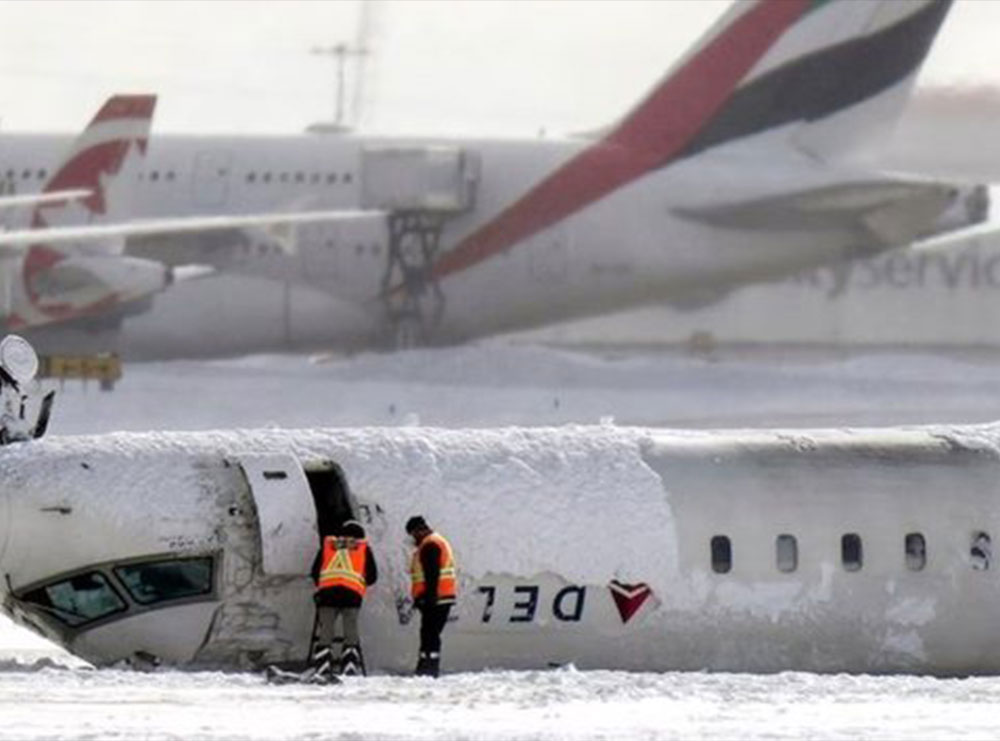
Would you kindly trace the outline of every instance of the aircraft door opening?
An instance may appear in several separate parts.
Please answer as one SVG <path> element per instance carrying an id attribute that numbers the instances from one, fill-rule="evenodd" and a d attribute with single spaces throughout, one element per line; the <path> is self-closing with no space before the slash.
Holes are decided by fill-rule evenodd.
<path id="1" fill-rule="evenodd" d="M 223 150 L 205 150 L 197 153 L 193 169 L 192 192 L 192 199 L 195 204 L 203 206 L 222 206 L 227 202 L 229 193 L 229 185 L 232 163 L 232 156 L 230 152 Z"/>
<path id="2" fill-rule="evenodd" d="M 321 463 L 307 465 L 304 472 L 312 493 L 319 533 L 330 533 L 337 526 L 350 519 L 355 519 L 356 507 L 340 467 L 328 460 Z"/>

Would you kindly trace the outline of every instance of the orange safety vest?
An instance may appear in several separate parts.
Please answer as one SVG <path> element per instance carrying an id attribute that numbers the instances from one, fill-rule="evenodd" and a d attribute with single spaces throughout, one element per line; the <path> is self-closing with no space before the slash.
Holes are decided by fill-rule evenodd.
<path id="1" fill-rule="evenodd" d="M 338 587 L 342 587 L 355 592 L 363 597 L 366 591 L 365 566 L 367 550 L 367 540 L 340 536 L 328 536 L 324 538 L 321 562 L 322 566 L 317 586 L 318 591 Z"/>
<path id="2" fill-rule="evenodd" d="M 437 533 L 432 533 L 424 538 L 419 547 L 415 550 L 411 559 L 411 595 L 415 600 L 426 592 L 426 583 L 420 555 L 424 547 L 432 543 L 439 547 L 439 562 L 440 570 L 438 584 L 438 591 L 437 604 L 454 602 L 457 595 L 456 567 L 452 548 L 446 539 Z"/>

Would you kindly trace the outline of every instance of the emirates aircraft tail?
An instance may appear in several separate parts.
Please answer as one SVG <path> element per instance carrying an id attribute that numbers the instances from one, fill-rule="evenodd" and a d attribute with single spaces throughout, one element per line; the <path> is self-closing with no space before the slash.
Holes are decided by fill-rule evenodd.
<path id="1" fill-rule="evenodd" d="M 951 5 L 951 0 L 759 0 L 735 4 L 633 111 L 627 115 L 609 138 L 614 143 L 653 155 L 663 163 L 723 144 L 775 132 L 790 146 L 823 159 L 865 148 L 892 130 L 906 102 L 920 68 Z"/>
<path id="2" fill-rule="evenodd" d="M 679 161 L 722 146 L 768 147 L 768 151 L 829 160 L 857 151 L 861 145 L 879 140 L 893 128 L 916 76 L 951 5 L 951 0 L 747 0 L 734 4 L 645 97 L 598 141 L 593 142 L 481 227 L 465 237 L 435 265 L 435 277 L 441 278 L 483 261 L 639 179 Z"/>

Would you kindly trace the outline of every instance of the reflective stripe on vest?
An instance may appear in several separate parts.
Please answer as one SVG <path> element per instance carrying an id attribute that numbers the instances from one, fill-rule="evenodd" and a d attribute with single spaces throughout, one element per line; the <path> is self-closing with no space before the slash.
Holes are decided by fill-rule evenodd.
<path id="1" fill-rule="evenodd" d="M 366 591 L 365 564 L 367 549 L 367 540 L 347 537 L 328 536 L 323 540 L 322 566 L 317 587 L 318 591 L 338 587 L 343 587 L 352 591 L 363 597 Z"/>
<path id="2" fill-rule="evenodd" d="M 411 595 L 415 600 L 426 592 L 426 582 L 420 555 L 424 547 L 432 543 L 439 547 L 439 564 L 440 570 L 437 594 L 437 603 L 453 602 L 457 595 L 457 573 L 452 548 L 446 539 L 437 533 L 432 533 L 424 538 L 419 547 L 415 550 L 411 559 Z"/>

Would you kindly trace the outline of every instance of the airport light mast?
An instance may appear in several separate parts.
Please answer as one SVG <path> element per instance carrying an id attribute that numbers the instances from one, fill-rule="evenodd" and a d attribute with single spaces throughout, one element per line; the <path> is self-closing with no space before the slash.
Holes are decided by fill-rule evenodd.
<path id="1" fill-rule="evenodd" d="M 310 49 L 310 54 L 331 57 L 336 60 L 337 76 L 335 107 L 334 130 L 344 130 L 344 98 L 345 76 L 345 65 L 348 57 L 361 57 L 367 55 L 367 49 L 360 46 L 352 46 L 345 42 L 342 42 L 331 46 L 315 46 Z"/>

